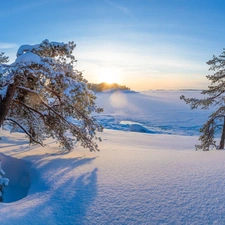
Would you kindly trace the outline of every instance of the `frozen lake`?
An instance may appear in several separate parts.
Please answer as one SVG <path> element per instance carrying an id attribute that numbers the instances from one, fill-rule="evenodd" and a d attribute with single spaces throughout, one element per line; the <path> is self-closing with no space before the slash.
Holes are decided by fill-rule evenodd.
<path id="1" fill-rule="evenodd" d="M 210 113 L 210 111 L 198 109 L 196 110 L 191 110 L 189 106 L 184 101 L 180 100 L 180 96 L 184 95 L 188 97 L 193 97 L 202 98 L 200 91 L 147 91 L 149 92 L 131 93 L 116 92 L 112 93 L 97 93 L 97 102 L 99 106 L 104 108 L 104 112 L 96 117 L 104 127 L 108 129 L 112 129 L 130 131 L 137 131 L 151 133 L 166 134 L 191 135 L 199 135 L 199 129 L 204 123 Z"/>

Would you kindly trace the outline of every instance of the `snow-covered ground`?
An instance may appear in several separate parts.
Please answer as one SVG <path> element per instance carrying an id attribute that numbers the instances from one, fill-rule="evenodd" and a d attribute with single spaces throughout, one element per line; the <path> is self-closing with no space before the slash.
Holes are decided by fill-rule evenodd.
<path id="1" fill-rule="evenodd" d="M 0 204 L 0 224 L 88 224 L 151 224 L 225 224 L 225 185 L 223 181 L 225 168 L 225 151 L 214 150 L 207 152 L 195 151 L 194 146 L 198 142 L 197 129 L 207 117 L 207 112 L 198 110 L 193 112 L 184 103 L 179 100 L 180 92 L 146 92 L 148 93 L 130 94 L 117 93 L 117 97 L 113 97 L 108 94 L 100 94 L 98 98 L 99 105 L 104 106 L 105 110 L 104 114 L 98 118 L 104 125 L 109 127 L 101 134 L 103 141 L 100 145 L 101 152 L 90 152 L 84 148 L 78 147 L 68 154 L 64 154 L 54 140 L 48 139 L 44 148 L 37 146 L 28 146 L 28 140 L 20 133 L 11 133 L 0 130 L 0 136 L 4 138 L 0 142 L 0 156 L 2 160 L 2 167 L 10 181 L 9 185 L 4 191 L 4 202 Z M 153 133 L 129 132 L 129 130 L 138 131 L 142 126 Z M 117 103 L 115 99 L 120 99 L 121 103 Z M 188 95 L 197 95 L 192 92 Z M 189 132 L 194 136 L 188 136 Z"/>

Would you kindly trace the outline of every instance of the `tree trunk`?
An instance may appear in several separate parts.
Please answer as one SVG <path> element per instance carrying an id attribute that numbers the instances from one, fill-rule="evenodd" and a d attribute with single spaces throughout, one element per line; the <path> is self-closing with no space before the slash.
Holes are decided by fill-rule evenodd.
<path id="1" fill-rule="evenodd" d="M 222 130 L 221 138 L 220 142 L 219 149 L 224 149 L 225 139 L 225 116 L 224 118 L 224 122 Z"/>
<path id="2" fill-rule="evenodd" d="M 17 85 L 15 82 L 13 84 L 9 84 L 7 88 L 6 95 L 3 99 L 1 95 L 0 98 L 0 127 L 2 126 L 3 122 L 9 111 L 11 102 L 12 102 L 16 89 Z"/>

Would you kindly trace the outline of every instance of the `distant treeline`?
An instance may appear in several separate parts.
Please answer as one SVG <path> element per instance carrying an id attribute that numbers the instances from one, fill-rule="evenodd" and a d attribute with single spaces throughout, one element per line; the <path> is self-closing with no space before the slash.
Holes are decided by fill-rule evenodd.
<path id="1" fill-rule="evenodd" d="M 89 89 L 95 92 L 100 92 L 114 90 L 125 90 L 130 91 L 130 88 L 129 88 L 124 85 L 120 85 L 116 83 L 110 84 L 104 82 L 102 83 L 97 84 L 95 83 L 89 83 L 88 86 Z"/>

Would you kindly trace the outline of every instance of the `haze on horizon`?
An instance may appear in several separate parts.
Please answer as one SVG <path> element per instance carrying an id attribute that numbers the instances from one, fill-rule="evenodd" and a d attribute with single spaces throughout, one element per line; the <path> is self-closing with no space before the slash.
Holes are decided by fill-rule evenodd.
<path id="1" fill-rule="evenodd" d="M 77 60 L 77 69 L 84 72 L 84 77 L 90 82 L 114 82 L 125 85 L 134 90 L 165 89 L 177 89 L 192 88 L 199 89 L 206 88 L 208 83 L 205 77 L 209 72 L 206 62 L 211 59 L 213 55 L 219 55 L 224 47 L 225 33 L 224 26 L 225 16 L 224 12 L 225 2 L 221 0 L 198 1 L 194 0 L 145 0 L 141 1 L 135 0 L 88 0 L 84 1 L 72 0 L 43 0 L 37 1 L 31 0 L 15 1 L 1 1 L 0 13 L 1 21 L 0 52 L 5 52 L 13 62 L 18 48 L 22 44 L 36 44 L 45 39 L 63 42 L 73 41 L 78 45 L 74 53 Z"/>

